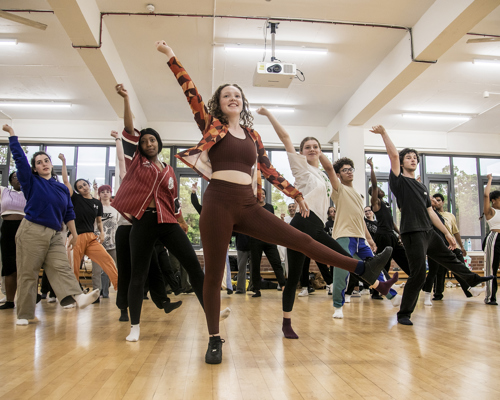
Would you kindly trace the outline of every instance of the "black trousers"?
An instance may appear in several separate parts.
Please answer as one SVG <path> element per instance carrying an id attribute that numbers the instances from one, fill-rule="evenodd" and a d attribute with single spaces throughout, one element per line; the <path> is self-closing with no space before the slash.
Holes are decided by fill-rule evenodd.
<path id="1" fill-rule="evenodd" d="M 343 255 L 352 258 L 350 254 L 334 239 L 324 231 L 324 226 L 322 221 L 315 214 L 311 212 L 309 217 L 304 218 L 297 212 L 289 225 L 308 235 L 318 242 Z M 289 270 L 288 275 L 288 281 L 283 294 L 283 311 L 288 312 L 292 311 L 295 298 L 297 284 L 301 276 L 303 270 L 305 255 L 299 252 L 287 248 L 287 254 Z"/>
<path id="2" fill-rule="evenodd" d="M 434 260 L 429 257 L 428 262 L 429 268 L 424 286 L 422 291 L 430 293 L 434 287 L 434 298 L 437 300 L 442 300 L 445 286 L 445 281 L 447 270 Z M 473 296 L 468 289 L 470 288 L 467 282 L 458 275 L 454 275 L 460 285 L 466 297 L 471 297 Z M 465 262 L 462 251 L 456 247 L 453 251 L 456 256 L 458 260 L 465 264 Z"/>
<path id="3" fill-rule="evenodd" d="M 385 248 L 389 246 L 393 248 L 393 251 L 391 257 L 388 261 L 384 268 L 388 273 L 391 265 L 392 258 L 396 263 L 408 276 L 410 272 L 409 264 L 405 248 L 399 241 L 395 235 L 391 233 L 387 234 L 383 233 L 373 235 L 373 239 L 377 247 L 377 253 L 382 252 Z"/>
<path id="4" fill-rule="evenodd" d="M 16 261 L 16 246 L 15 237 L 22 220 L 3 220 L 0 229 L 0 244 L 2 264 L 2 269 L 1 276 L 9 276 L 12 274 L 17 272 Z"/>
<path id="5" fill-rule="evenodd" d="M 262 252 L 264 252 L 275 274 L 279 284 L 281 287 L 285 286 L 285 282 L 286 282 L 280 256 L 276 245 L 264 242 L 260 240 L 251 237 L 249 242 L 250 246 L 252 271 L 252 276 L 253 292 L 261 289 L 261 277 L 260 268 L 262 256 Z"/>
<path id="6" fill-rule="evenodd" d="M 180 281 L 176 278 L 175 271 L 170 262 L 168 254 L 166 249 L 160 241 L 155 242 L 155 250 L 160 270 L 161 270 L 165 283 L 169 285 L 172 291 L 177 292 L 180 288 Z"/>
<path id="7" fill-rule="evenodd" d="M 116 247 L 117 264 L 118 274 L 118 284 L 116 304 L 119 309 L 124 309 L 128 308 L 128 292 L 130 284 L 131 274 L 130 241 L 129 241 L 132 225 L 122 225 L 117 228 L 115 239 Z M 163 302 L 170 302 L 166 292 L 165 283 L 162 275 L 160 271 L 156 255 L 155 253 L 152 257 L 147 279 L 147 285 L 151 295 L 152 300 L 158 308 L 163 309 Z"/>
<path id="8" fill-rule="evenodd" d="M 468 286 L 475 286 L 477 283 L 478 276 L 466 267 L 447 246 L 438 234 L 432 229 L 428 231 L 406 233 L 401 235 L 403 243 L 409 263 L 410 274 L 404 289 L 401 305 L 398 314 L 398 318 L 405 317 L 410 317 L 416 305 L 419 294 L 425 283 L 426 271 L 426 255 L 450 271 L 464 279 Z"/>
<path id="9" fill-rule="evenodd" d="M 497 275 L 500 262 L 500 246 L 499 233 L 492 231 L 490 232 L 483 242 L 483 249 L 485 253 L 486 257 L 485 264 L 485 275 L 494 275 L 494 279 L 486 283 L 486 290 L 485 303 L 492 302 L 496 302 L 496 295 L 498 286 L 498 282 Z"/>

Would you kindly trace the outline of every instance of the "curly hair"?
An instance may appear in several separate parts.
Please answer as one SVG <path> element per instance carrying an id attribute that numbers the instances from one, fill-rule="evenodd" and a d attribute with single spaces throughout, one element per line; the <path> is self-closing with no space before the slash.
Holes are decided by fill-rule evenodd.
<path id="1" fill-rule="evenodd" d="M 489 196 L 490 201 L 494 200 L 498 198 L 500 198 L 500 191 L 496 190 L 494 191 L 492 191 Z"/>
<path id="2" fill-rule="evenodd" d="M 346 157 L 345 157 L 338 159 L 333 165 L 334 169 L 336 173 L 340 173 L 340 169 L 345 165 L 350 165 L 353 169 L 354 167 L 354 162 L 350 159 Z"/>
<path id="3" fill-rule="evenodd" d="M 418 151 L 414 149 L 410 148 L 405 148 L 399 152 L 399 156 L 400 162 L 401 167 L 402 167 L 405 156 L 410 153 L 414 153 L 416 155 L 417 159 L 417 163 L 420 163 L 420 159 Z"/>
<path id="4" fill-rule="evenodd" d="M 231 86 L 237 88 L 240 92 L 242 97 L 243 103 L 243 108 L 240 114 L 240 122 L 242 126 L 249 128 L 253 128 L 253 117 L 249 109 L 249 104 L 245 96 L 241 87 L 236 84 L 223 84 L 217 88 L 212 97 L 208 102 L 207 106 L 210 114 L 219 120 L 225 125 L 229 123 L 226 117 L 223 113 L 220 106 L 220 98 L 222 90 L 226 87 Z"/>

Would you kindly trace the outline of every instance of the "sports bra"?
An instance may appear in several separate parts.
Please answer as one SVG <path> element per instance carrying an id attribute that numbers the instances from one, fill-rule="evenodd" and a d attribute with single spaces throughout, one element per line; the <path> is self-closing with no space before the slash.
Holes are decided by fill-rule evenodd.
<path id="1" fill-rule="evenodd" d="M 233 170 L 242 172 L 252 175 L 252 167 L 255 165 L 257 156 L 256 146 L 246 129 L 245 132 L 245 139 L 240 139 L 229 133 L 225 135 L 222 139 L 210 148 L 209 152 L 209 156 L 213 172 L 228 170 Z"/>

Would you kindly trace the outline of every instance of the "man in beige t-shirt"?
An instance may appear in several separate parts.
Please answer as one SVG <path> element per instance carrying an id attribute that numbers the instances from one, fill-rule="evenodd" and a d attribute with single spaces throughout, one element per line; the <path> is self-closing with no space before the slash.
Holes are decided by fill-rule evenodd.
<path id="1" fill-rule="evenodd" d="M 338 179 L 333 180 L 331 183 L 333 188 L 332 197 L 337 211 L 333 231 L 333 238 L 347 251 L 355 258 L 363 260 L 373 257 L 376 250 L 376 246 L 368 230 L 364 221 L 364 210 L 365 202 L 363 196 L 356 191 L 353 186 L 354 172 L 354 162 L 350 159 L 345 157 L 336 161 L 333 165 Z M 349 276 L 349 272 L 342 270 L 338 268 L 334 268 L 333 283 L 333 288 L 332 292 L 335 311 L 333 318 L 343 318 L 343 313 L 342 308 L 345 301 L 349 301 L 350 296 L 346 298 L 345 292 Z M 387 296 L 390 299 L 396 298 L 397 294 L 392 288 Z M 381 273 L 378 279 L 382 282 L 386 280 L 385 276 Z"/>

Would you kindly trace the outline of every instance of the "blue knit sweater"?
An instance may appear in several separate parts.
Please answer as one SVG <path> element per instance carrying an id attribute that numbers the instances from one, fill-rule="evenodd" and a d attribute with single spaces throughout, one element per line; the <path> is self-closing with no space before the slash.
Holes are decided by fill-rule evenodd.
<path id="1" fill-rule="evenodd" d="M 31 167 L 24 152 L 19 143 L 17 136 L 10 136 L 9 141 L 10 149 L 16 164 L 17 172 L 17 177 L 20 183 L 27 202 L 25 209 L 25 218 L 31 222 L 59 231 L 62 229 L 62 222 L 66 223 L 75 219 L 75 215 L 68 188 L 63 184 L 58 182 L 52 178 L 48 180 L 32 173 Z"/>

